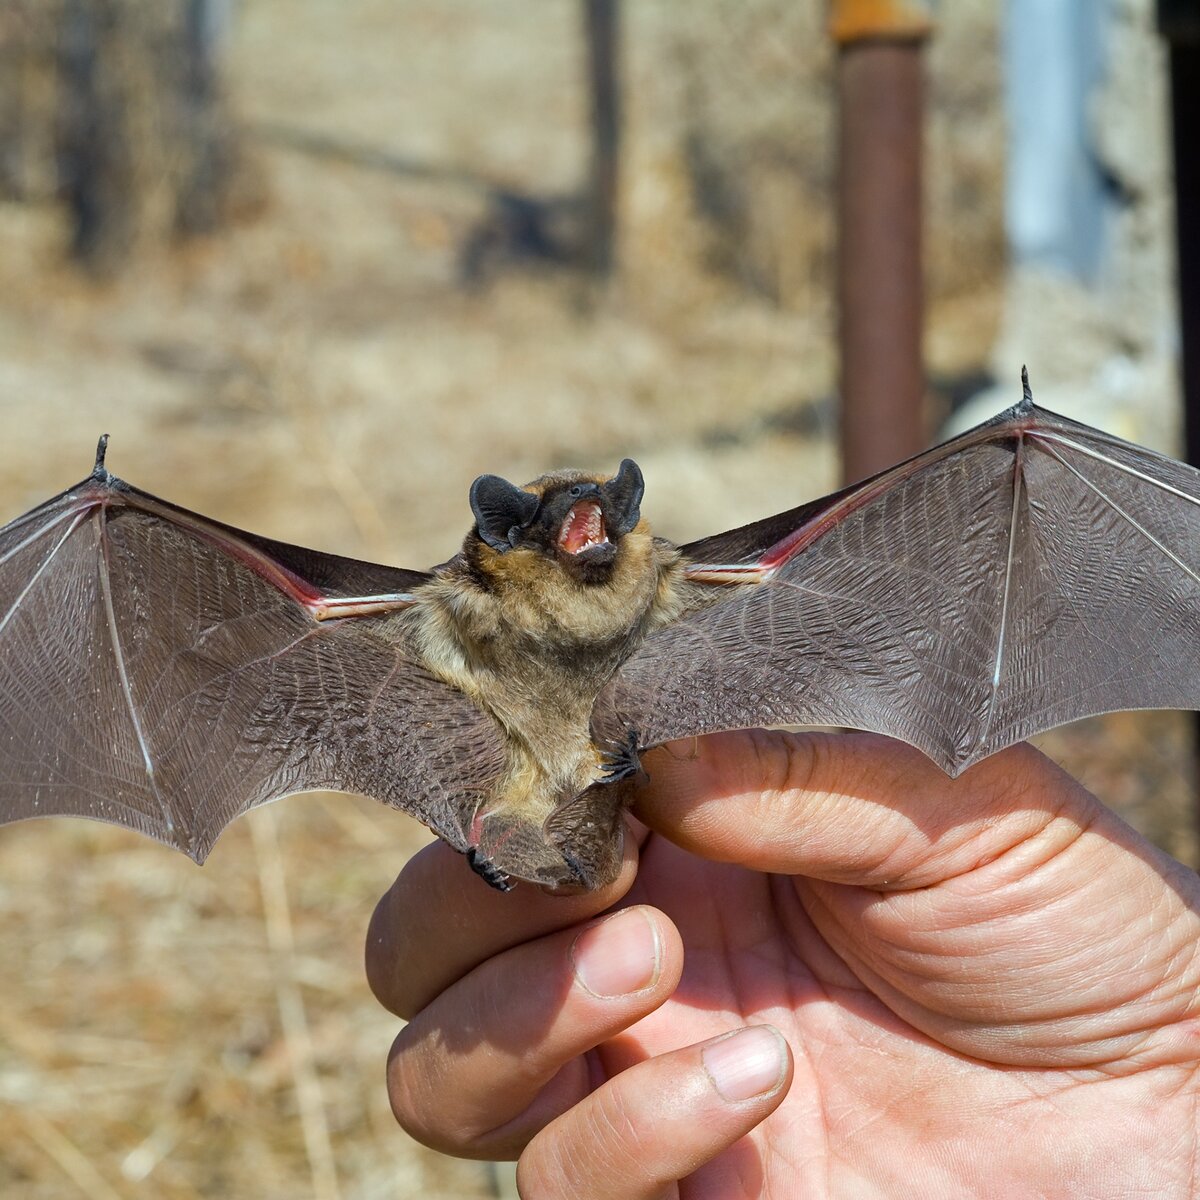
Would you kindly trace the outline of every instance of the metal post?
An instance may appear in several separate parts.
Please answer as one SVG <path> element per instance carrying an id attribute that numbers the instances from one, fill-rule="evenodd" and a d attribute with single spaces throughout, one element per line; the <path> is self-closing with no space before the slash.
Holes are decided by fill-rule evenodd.
<path id="1" fill-rule="evenodd" d="M 609 275 L 615 265 L 620 127 L 619 64 L 619 0 L 584 0 L 584 12 L 591 106 L 592 153 L 589 186 L 589 236 L 588 259 L 594 272 L 601 276 Z"/>
<path id="2" fill-rule="evenodd" d="M 921 195 L 924 88 L 923 45 L 932 28 L 927 6 L 910 0 L 832 0 L 830 29 L 839 47 L 837 73 L 839 116 L 838 206 L 839 210 L 838 284 L 843 476 L 847 482 L 862 478 L 924 448 L 923 285 L 921 258 Z"/>

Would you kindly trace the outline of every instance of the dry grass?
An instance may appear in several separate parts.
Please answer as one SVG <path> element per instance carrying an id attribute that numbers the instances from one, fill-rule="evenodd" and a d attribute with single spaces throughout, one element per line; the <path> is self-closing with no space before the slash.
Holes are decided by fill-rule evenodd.
<path id="1" fill-rule="evenodd" d="M 96 433 L 110 431 L 112 469 L 185 505 L 277 537 L 420 567 L 448 556 L 467 522 L 466 484 L 484 469 L 526 479 L 556 464 L 610 465 L 631 453 L 649 478 L 648 509 L 663 532 L 683 538 L 737 523 L 830 488 L 835 472 L 818 414 L 834 379 L 828 304 L 827 52 L 813 11 L 777 0 L 680 8 L 662 1 L 631 6 L 627 269 L 603 296 L 567 276 L 512 275 L 473 295 L 457 287 L 457 248 L 483 210 L 476 194 L 263 147 L 271 202 L 264 218 L 219 242 L 138 264 L 107 288 L 83 282 L 62 264 L 62 221 L 51 207 L 0 207 L 0 512 L 12 515 L 86 473 Z M 361 974 L 361 941 L 372 905 L 424 834 L 414 823 L 362 800 L 309 795 L 230 829 L 203 870 L 126 832 L 77 822 L 33 822 L 0 832 L 0 1195 L 40 1200 L 74 1197 L 469 1197 L 494 1191 L 485 1167 L 452 1162 L 414 1145 L 395 1128 L 381 1087 L 384 1057 L 397 1023 L 374 1004 Z M 257 120 L 283 121 L 552 192 L 571 186 L 582 167 L 574 6 L 495 5 L 261 0 L 246 6 L 234 62 L 242 106 Z M 987 355 L 998 312 L 999 123 L 989 4 L 947 11 L 947 46 L 975 56 L 971 79 L 957 77 L 935 109 L 934 354 L 946 369 L 976 365 Z M 1187 858 L 1183 723 L 1155 716 L 1067 735 L 1058 744 L 1101 792 L 1122 800 Z M 717 271 L 729 231 L 697 216 L 681 139 L 690 114 L 729 173 L 751 164 L 740 218 L 754 243 Z M 781 162 L 803 172 L 799 200 L 780 201 Z M 777 263 L 765 290 L 743 276 Z"/>

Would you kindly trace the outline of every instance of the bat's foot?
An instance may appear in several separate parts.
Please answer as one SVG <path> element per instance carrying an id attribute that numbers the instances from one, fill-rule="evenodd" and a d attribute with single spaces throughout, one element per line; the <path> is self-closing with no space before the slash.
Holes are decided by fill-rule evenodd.
<path id="1" fill-rule="evenodd" d="M 628 734 L 624 745 L 616 749 L 602 751 L 602 783 L 611 783 L 645 774 L 640 762 L 639 751 L 639 735 L 637 730 L 631 729 Z"/>
<path id="2" fill-rule="evenodd" d="M 466 858 L 471 869 L 493 888 L 503 892 L 510 892 L 515 886 L 506 874 L 499 869 L 492 861 L 479 852 L 477 848 L 473 847 L 466 850 Z"/>

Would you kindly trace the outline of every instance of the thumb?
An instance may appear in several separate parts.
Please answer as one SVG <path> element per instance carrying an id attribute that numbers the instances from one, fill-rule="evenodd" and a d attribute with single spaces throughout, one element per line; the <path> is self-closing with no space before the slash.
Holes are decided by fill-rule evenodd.
<path id="1" fill-rule="evenodd" d="M 953 780 L 917 749 L 872 733 L 788 733 L 758 730 L 742 730 L 670 743 L 644 756 L 649 780 L 639 789 L 634 812 L 651 828 L 698 855 L 773 873 L 800 874 L 825 880 L 890 890 L 922 887 L 973 868 L 1038 833 L 1056 819 L 1082 829 L 1105 817 L 1124 828 L 1089 792 L 1029 745 L 1015 746 L 980 763 Z"/>
<path id="2" fill-rule="evenodd" d="M 1013 746 L 952 780 L 914 749 L 871 734 L 793 734 L 744 731 L 666 746 L 646 758 L 650 779 L 635 807 L 643 822 L 701 856 L 798 877 L 806 914 L 829 945 L 866 985 L 906 1021 L 955 1049 L 1001 1063 L 1074 1065 L 1112 1061 L 1146 1040 L 1142 1054 L 1195 1055 L 1191 1040 L 1172 1023 L 1193 1012 L 1200 967 L 1195 948 L 1200 931 L 1200 892 L 1193 874 L 1149 845 L 1066 774 L 1029 746 Z"/>

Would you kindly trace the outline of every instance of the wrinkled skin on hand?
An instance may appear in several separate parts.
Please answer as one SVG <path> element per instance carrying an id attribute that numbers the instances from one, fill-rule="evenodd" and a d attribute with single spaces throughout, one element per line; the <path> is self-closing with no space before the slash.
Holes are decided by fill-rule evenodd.
<path id="1" fill-rule="evenodd" d="M 525 887 L 503 900 L 488 892 L 443 845 L 430 846 L 407 866 L 376 912 L 368 941 L 368 975 L 381 1002 L 408 1020 L 389 1058 L 388 1090 L 399 1122 L 422 1141 L 455 1155 L 518 1159 L 523 1197 L 865 1197 L 1196 1196 L 1200 890 L 1195 876 L 1145 842 L 1059 769 L 1027 746 L 1012 748 L 952 781 L 910 748 L 869 735 L 794 735 L 741 732 L 668 747 L 651 756 L 637 815 L 621 877 L 603 893 L 555 898 Z M 700 1045 L 753 1024 L 777 1029 L 788 1050 L 767 1032 Z"/>

